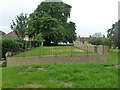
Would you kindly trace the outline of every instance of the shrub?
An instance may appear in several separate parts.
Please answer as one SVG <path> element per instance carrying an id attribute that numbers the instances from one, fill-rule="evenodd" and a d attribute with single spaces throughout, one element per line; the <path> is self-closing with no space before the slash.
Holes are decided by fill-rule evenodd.
<path id="1" fill-rule="evenodd" d="M 103 45 L 102 38 L 97 38 L 93 37 L 89 40 L 89 44 L 90 43 L 93 45 Z"/>
<path id="2" fill-rule="evenodd" d="M 6 62 L 3 62 L 2 65 L 2 67 L 6 67 Z"/>
<path id="3" fill-rule="evenodd" d="M 2 58 L 5 58 L 6 51 L 7 53 L 8 51 L 11 52 L 15 52 L 19 50 L 19 43 L 16 41 L 12 39 L 7 39 L 3 38 L 2 41 Z"/>
<path id="4" fill-rule="evenodd" d="M 104 38 L 103 41 L 103 45 L 111 47 L 112 45 L 112 43 L 110 39 L 106 38 Z"/>

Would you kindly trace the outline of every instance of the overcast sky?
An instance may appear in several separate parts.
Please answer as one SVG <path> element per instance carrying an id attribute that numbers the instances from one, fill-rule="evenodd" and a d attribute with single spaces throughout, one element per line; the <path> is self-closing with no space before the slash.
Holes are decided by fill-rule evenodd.
<path id="1" fill-rule="evenodd" d="M 70 19 L 67 21 L 72 21 L 76 23 L 76 32 L 78 37 L 78 35 L 83 36 L 87 36 L 92 35 L 97 32 L 101 32 L 101 33 L 106 35 L 107 34 L 107 30 L 110 29 L 115 22 L 118 21 L 118 1 L 120 0 L 61 0 L 64 2 L 72 6 L 71 15 Z M 23 13 L 27 13 L 29 14 L 34 12 L 34 11 L 41 2 L 45 0 L 0 0 L 0 30 L 4 31 L 4 32 L 8 33 L 12 31 L 10 28 L 10 22 L 15 19 L 15 16 L 18 15 L 23 12 Z"/>

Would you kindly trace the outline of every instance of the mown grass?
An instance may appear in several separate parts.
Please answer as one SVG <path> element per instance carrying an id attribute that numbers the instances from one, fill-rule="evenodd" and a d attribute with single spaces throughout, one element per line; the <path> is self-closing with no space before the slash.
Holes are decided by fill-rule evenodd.
<path id="1" fill-rule="evenodd" d="M 5 88 L 118 88 L 118 67 L 117 69 L 114 65 L 118 64 L 118 51 L 116 50 L 112 52 L 109 52 L 109 64 L 96 64 L 98 63 L 90 64 L 52 64 L 34 65 L 21 66 L 11 67 L 4 67 L 2 70 L 2 87 Z"/>
<path id="2" fill-rule="evenodd" d="M 46 47 L 41 47 L 35 48 L 29 51 L 26 51 L 15 56 L 13 57 L 24 57 L 39 56 L 58 56 L 63 55 L 61 56 L 68 55 L 74 55 L 89 54 L 97 54 L 99 53 L 95 53 L 83 50 L 85 52 L 75 51 L 77 50 L 75 49 L 80 50 L 79 48 L 70 46 L 50 46 Z"/>
<path id="3" fill-rule="evenodd" d="M 109 51 L 108 55 L 109 53 L 109 64 L 118 64 L 118 56 L 120 56 L 120 51 L 119 50 L 115 50 L 113 51 Z M 120 64 L 120 63 L 119 62 L 119 64 Z"/>
<path id="4" fill-rule="evenodd" d="M 117 88 L 118 86 L 118 69 L 110 65 L 102 64 L 45 64 L 43 65 L 35 65 L 23 66 L 15 67 L 3 68 L 3 78 L 2 87 L 5 88 Z"/>

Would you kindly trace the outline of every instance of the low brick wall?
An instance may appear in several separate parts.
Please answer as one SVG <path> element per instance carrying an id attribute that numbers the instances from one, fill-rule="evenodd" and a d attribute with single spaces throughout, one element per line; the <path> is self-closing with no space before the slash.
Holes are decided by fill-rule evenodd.
<path id="1" fill-rule="evenodd" d="M 97 51 L 98 53 L 107 55 L 108 53 L 109 47 L 107 46 L 98 45 L 97 47 Z"/>
<path id="2" fill-rule="evenodd" d="M 79 48 L 93 52 L 95 52 L 95 46 L 97 45 L 93 45 L 81 44 L 75 44 L 74 46 Z"/>
<path id="3" fill-rule="evenodd" d="M 60 64 L 71 64 L 86 63 L 108 63 L 108 56 L 104 55 L 81 55 L 77 56 L 56 56 L 58 57 L 53 56 L 49 56 L 35 57 L 8 57 L 7 60 L 7 67 L 14 66 L 30 65 L 33 64 L 51 64 L 55 63 Z"/>

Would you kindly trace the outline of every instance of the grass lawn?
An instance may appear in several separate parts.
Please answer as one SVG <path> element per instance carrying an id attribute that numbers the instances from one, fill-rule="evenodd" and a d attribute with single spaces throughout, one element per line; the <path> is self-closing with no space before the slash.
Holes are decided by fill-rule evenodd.
<path id="1" fill-rule="evenodd" d="M 97 54 L 99 53 L 88 52 L 84 50 L 82 50 L 76 47 L 68 46 L 49 46 L 45 47 L 38 47 L 33 49 L 29 51 L 26 51 L 15 56 L 13 57 L 24 57 L 39 56 L 51 56 L 60 55 L 58 56 L 63 55 L 61 56 L 66 55 L 73 55 L 88 54 Z"/>
<path id="2" fill-rule="evenodd" d="M 120 54 L 119 51 L 120 53 L 120 51 L 116 50 L 113 51 L 108 53 L 109 55 L 109 64 L 118 64 L 118 54 Z M 120 64 L 120 63 L 119 62 L 119 64 Z"/>
<path id="3" fill-rule="evenodd" d="M 21 66 L 13 67 L 6 67 L 2 68 L 2 87 L 5 88 L 118 88 L 118 68 L 113 65 L 119 64 L 118 63 L 118 51 L 116 50 L 117 51 L 109 52 L 109 64 L 52 64 L 34 65 Z"/>

